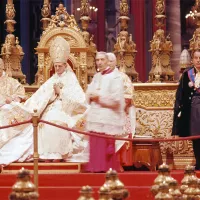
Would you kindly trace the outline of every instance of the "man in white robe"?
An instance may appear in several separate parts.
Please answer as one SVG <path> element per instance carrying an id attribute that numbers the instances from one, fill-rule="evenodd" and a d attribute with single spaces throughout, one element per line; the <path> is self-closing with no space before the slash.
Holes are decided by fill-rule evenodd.
<path id="1" fill-rule="evenodd" d="M 108 58 L 106 52 L 98 52 L 96 56 L 96 61 L 97 67 L 100 72 L 96 74 L 93 79 L 86 92 L 86 95 L 91 106 L 87 114 L 86 123 L 86 127 L 88 131 L 101 135 L 120 135 L 123 133 L 124 119 L 124 99 L 123 82 L 119 75 L 119 72 L 115 71 L 108 66 Z M 88 164 L 86 167 L 86 171 L 97 172 L 104 172 L 111 168 L 116 170 L 120 170 L 120 166 L 116 156 L 115 149 L 115 140 L 102 138 L 94 136 L 90 136 L 90 159 Z"/>
<path id="2" fill-rule="evenodd" d="M 52 43 L 50 47 L 50 56 L 53 62 L 55 70 L 55 74 L 40 87 L 25 103 L 21 108 L 25 110 L 29 113 L 33 113 L 33 109 L 36 109 L 41 119 L 67 127 L 73 127 L 88 107 L 85 100 L 85 95 L 75 75 L 71 69 L 66 63 L 70 52 L 70 46 L 64 38 L 58 36 Z M 40 159 L 55 161 L 66 159 L 73 154 L 74 148 L 76 148 L 76 152 L 81 151 L 85 146 L 81 136 L 75 133 L 69 132 L 43 123 L 39 123 L 38 130 L 38 139 L 39 155 Z M 31 123 L 30 125 L 18 133 L 0 149 L 0 164 L 6 165 L 15 161 L 23 161 L 32 156 L 33 152 L 33 127 Z"/>

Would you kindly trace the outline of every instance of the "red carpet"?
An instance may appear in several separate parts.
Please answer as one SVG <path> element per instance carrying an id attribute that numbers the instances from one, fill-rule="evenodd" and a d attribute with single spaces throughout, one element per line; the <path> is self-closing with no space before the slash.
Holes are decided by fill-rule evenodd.
<path id="1" fill-rule="evenodd" d="M 40 196 L 39 200 L 76 200 L 79 196 L 79 192 L 80 188 L 84 185 L 89 185 L 93 187 L 95 193 L 93 198 L 98 199 L 98 195 L 97 192 L 100 186 L 102 186 L 105 180 L 105 174 L 93 173 L 95 174 L 89 173 L 71 173 L 67 174 L 39 174 L 39 192 Z M 131 172 L 119 173 L 119 177 L 121 181 L 125 184 L 126 188 L 129 190 L 130 194 L 129 200 L 136 199 L 143 200 L 154 200 L 150 192 L 150 188 L 153 184 L 153 182 L 157 175 L 157 172 L 146 172 L 137 171 Z M 1 197 L 0 199 L 4 200 L 8 199 L 8 195 L 10 194 L 12 185 L 16 182 L 16 175 L 12 174 L 0 174 L 0 191 Z M 183 170 L 172 171 L 171 175 L 180 183 L 183 177 Z M 200 177 L 200 172 L 198 172 L 196 176 Z"/>

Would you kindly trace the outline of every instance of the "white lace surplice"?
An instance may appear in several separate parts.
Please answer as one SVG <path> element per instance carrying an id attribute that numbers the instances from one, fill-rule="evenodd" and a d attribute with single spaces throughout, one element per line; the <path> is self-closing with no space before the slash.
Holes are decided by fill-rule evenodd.
<path id="1" fill-rule="evenodd" d="M 105 108 L 94 102 L 91 103 L 91 107 L 87 115 L 87 130 L 96 132 L 109 134 L 112 135 L 119 135 L 123 133 L 124 119 L 124 108 L 123 87 L 123 83 L 121 78 L 120 77 L 119 72 L 115 71 L 112 71 L 114 72 L 108 74 L 102 75 L 101 73 L 97 73 L 94 77 L 91 83 L 88 87 L 86 94 L 89 99 L 93 94 L 97 94 L 99 97 L 99 101 L 100 101 L 105 104 L 110 105 L 111 105 L 117 102 L 120 106 L 118 110 L 116 111 L 109 108 Z"/>

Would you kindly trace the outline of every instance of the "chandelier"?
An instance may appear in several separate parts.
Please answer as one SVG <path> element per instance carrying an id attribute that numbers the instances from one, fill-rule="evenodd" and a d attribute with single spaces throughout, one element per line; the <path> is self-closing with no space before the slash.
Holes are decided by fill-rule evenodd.
<path id="1" fill-rule="evenodd" d="M 92 23 L 96 23 L 97 19 L 97 14 L 98 8 L 94 6 L 90 6 L 89 9 L 89 13 L 91 20 Z M 76 10 L 76 14 L 79 19 L 80 17 L 80 13 L 81 9 L 79 6 Z"/>
<path id="2" fill-rule="evenodd" d="M 194 15 L 198 12 L 195 10 L 194 11 L 190 11 L 188 14 L 187 13 L 185 17 L 186 19 L 190 17 L 194 19 Z"/>
<path id="3" fill-rule="evenodd" d="M 196 27 L 196 23 L 195 16 L 197 12 L 197 10 L 196 6 L 193 6 L 189 12 L 189 13 L 185 15 L 186 23 L 186 28 L 189 32 L 190 30 L 188 29 L 192 29 L 191 30 L 192 33 Z"/>
<path id="4" fill-rule="evenodd" d="M 97 12 L 98 10 L 98 8 L 94 6 L 91 6 L 89 7 L 91 12 Z M 80 11 L 80 7 L 76 9 L 78 10 L 76 11 Z"/>

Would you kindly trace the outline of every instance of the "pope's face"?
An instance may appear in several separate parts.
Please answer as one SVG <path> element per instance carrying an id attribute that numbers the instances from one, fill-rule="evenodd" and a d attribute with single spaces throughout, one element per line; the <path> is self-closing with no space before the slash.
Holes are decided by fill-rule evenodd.
<path id="1" fill-rule="evenodd" d="M 116 67 L 116 61 L 111 59 L 109 59 L 108 64 L 109 67 L 113 69 Z"/>
<path id="2" fill-rule="evenodd" d="M 102 54 L 100 54 L 96 57 L 96 61 L 97 69 L 99 69 L 100 73 L 101 72 L 107 68 L 108 66 L 108 60 L 106 56 Z"/>
<path id="3" fill-rule="evenodd" d="M 200 52 L 199 51 L 195 51 L 197 52 L 194 52 L 193 59 L 193 63 L 195 67 L 199 70 L 200 70 Z"/>
<path id="4" fill-rule="evenodd" d="M 66 64 L 65 63 L 57 62 L 58 63 L 54 63 L 55 73 L 59 74 L 57 75 L 60 76 L 66 69 Z"/>

